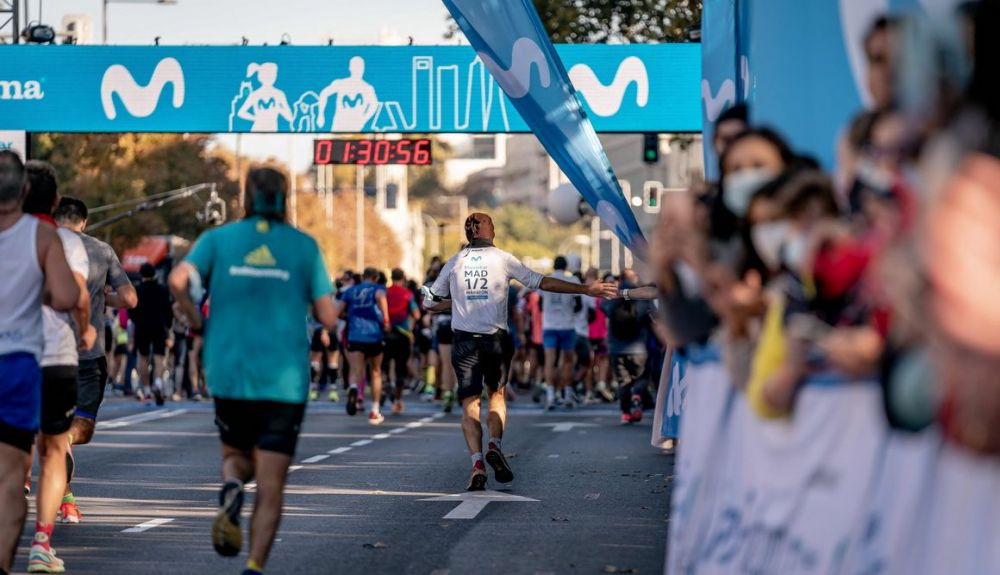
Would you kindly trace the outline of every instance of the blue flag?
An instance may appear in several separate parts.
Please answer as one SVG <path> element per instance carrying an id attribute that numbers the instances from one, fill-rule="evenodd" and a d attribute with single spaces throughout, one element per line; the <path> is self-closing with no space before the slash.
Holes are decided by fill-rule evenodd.
<path id="1" fill-rule="evenodd" d="M 599 217 L 635 254 L 641 257 L 645 252 L 645 240 L 594 129 L 581 106 L 567 73 L 530 0 L 442 0 L 483 62 L 540 142 Z"/>

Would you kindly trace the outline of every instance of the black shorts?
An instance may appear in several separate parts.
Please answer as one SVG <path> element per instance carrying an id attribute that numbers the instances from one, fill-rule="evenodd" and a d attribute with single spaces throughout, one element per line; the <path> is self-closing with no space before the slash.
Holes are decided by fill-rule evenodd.
<path id="1" fill-rule="evenodd" d="M 42 367 L 42 397 L 40 426 L 41 432 L 50 435 L 56 435 L 67 432 L 70 428 L 76 411 L 78 366 L 66 365 L 64 366 L 50 366 Z"/>
<path id="2" fill-rule="evenodd" d="M 384 342 L 371 343 L 357 342 L 350 342 L 349 340 L 347 347 L 348 352 L 363 353 L 366 359 L 370 359 L 376 357 L 384 353 Z"/>
<path id="3" fill-rule="evenodd" d="M 455 340 L 454 332 L 451 325 L 450 321 L 448 322 L 442 322 L 437 325 L 436 334 L 436 343 L 439 345 L 443 344 L 448 345 L 453 345 Z"/>
<path id="4" fill-rule="evenodd" d="M 322 328 L 318 328 L 313 331 L 310 347 L 310 351 L 319 353 L 325 350 L 331 352 L 337 351 L 339 348 L 339 343 L 335 331 L 328 332 L 329 336 L 329 346 L 324 347 L 321 340 Z"/>
<path id="5" fill-rule="evenodd" d="M 127 355 L 128 351 L 127 344 L 118 344 L 114 346 L 114 355 L 118 356 L 121 355 Z"/>
<path id="6" fill-rule="evenodd" d="M 167 332 L 166 329 L 157 330 L 155 329 L 137 329 L 135 333 L 135 342 L 137 352 L 141 355 L 149 355 L 152 348 L 152 355 L 160 356 L 165 355 L 166 349 Z"/>
<path id="7" fill-rule="evenodd" d="M 215 422 L 220 432 L 220 437 L 223 444 L 248 453 L 254 449 L 280 453 L 291 456 L 294 454 L 304 415 L 306 406 L 302 404 L 268 401 L 242 400 L 215 398 Z"/>
<path id="8" fill-rule="evenodd" d="M 479 396 L 485 387 L 494 392 L 499 390 L 506 382 L 508 369 L 513 353 L 513 347 L 510 343 L 506 331 L 500 330 L 493 334 L 477 334 L 456 330 L 451 357 L 457 380 L 458 396 L 460 400 Z"/>
<path id="9" fill-rule="evenodd" d="M 107 360 L 103 355 L 94 359 L 80 359 L 77 378 L 77 402 L 76 415 L 87 419 L 96 420 L 99 408 L 103 401 L 105 388 L 108 377 Z"/>
<path id="10" fill-rule="evenodd" d="M 608 355 L 607 338 L 592 338 L 588 341 L 590 341 L 591 348 L 593 352 L 596 356 L 604 356 Z"/>
<path id="11" fill-rule="evenodd" d="M 104 347 L 103 349 L 107 350 L 112 349 L 113 337 L 113 331 L 110 325 L 105 325 L 104 330 Z"/>
<path id="12" fill-rule="evenodd" d="M 575 344 L 575 351 L 578 362 L 584 363 L 588 362 L 592 355 L 593 351 L 588 337 L 577 334 Z"/>

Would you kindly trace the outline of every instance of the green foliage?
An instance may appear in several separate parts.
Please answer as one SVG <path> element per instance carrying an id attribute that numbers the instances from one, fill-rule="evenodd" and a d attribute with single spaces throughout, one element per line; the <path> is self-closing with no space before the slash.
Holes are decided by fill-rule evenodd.
<path id="1" fill-rule="evenodd" d="M 519 204 L 506 204 L 496 208 L 487 210 L 494 221 L 497 246 L 520 258 L 529 257 L 537 258 L 544 257 L 554 257 L 562 244 L 574 235 L 582 232 L 582 225 L 564 226 L 552 222 L 532 207 Z"/>
<path id="2" fill-rule="evenodd" d="M 91 208 L 146 196 L 200 183 L 216 183 L 220 194 L 228 203 L 229 217 L 237 216 L 236 185 L 230 159 L 209 149 L 210 137 L 205 135 L 159 134 L 66 134 L 44 133 L 34 136 L 35 157 L 50 162 L 58 172 L 61 194 L 81 197 Z M 98 232 L 102 238 L 111 238 L 116 249 L 122 249 L 136 243 L 141 236 L 155 234 L 174 234 L 193 240 L 205 227 L 194 217 L 202 203 L 193 198 L 173 202 L 157 210 L 142 213 Z M 89 223 L 95 223 L 121 210 L 94 214 Z"/>
<path id="3" fill-rule="evenodd" d="M 534 4 L 553 42 L 560 43 L 631 43 L 686 42 L 689 28 L 700 25 L 702 6 L 701 0 L 534 0 Z M 458 27 L 449 17 L 449 28 L 445 36 L 449 39 L 458 33 Z"/>

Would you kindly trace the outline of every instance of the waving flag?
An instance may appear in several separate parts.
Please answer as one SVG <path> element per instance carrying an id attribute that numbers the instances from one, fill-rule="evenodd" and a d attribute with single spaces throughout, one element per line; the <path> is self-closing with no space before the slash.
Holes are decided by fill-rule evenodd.
<path id="1" fill-rule="evenodd" d="M 530 0 L 443 0 L 482 61 L 541 143 L 600 218 L 634 253 L 641 256 L 645 250 L 645 240 L 592 125 L 582 108 L 570 79 Z"/>

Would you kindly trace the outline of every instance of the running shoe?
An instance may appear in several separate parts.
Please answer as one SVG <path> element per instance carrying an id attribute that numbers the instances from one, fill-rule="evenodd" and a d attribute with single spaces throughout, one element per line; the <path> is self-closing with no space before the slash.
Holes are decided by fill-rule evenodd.
<path id="1" fill-rule="evenodd" d="M 155 403 L 158 406 L 162 406 L 165 402 L 165 398 L 161 386 L 162 384 L 154 385 L 152 390 Z"/>
<path id="2" fill-rule="evenodd" d="M 203 397 L 200 393 L 196 393 L 189 398 L 191 401 L 198 402 L 202 401 Z"/>
<path id="3" fill-rule="evenodd" d="M 137 401 L 142 402 L 145 400 L 145 393 L 143 389 L 142 388 L 138 388 L 135 393 L 135 398 L 136 396 Z"/>
<path id="4" fill-rule="evenodd" d="M 622 413 L 620 418 L 620 422 L 623 424 L 629 424 L 633 423 L 631 415 L 628 413 Z"/>
<path id="5" fill-rule="evenodd" d="M 346 405 L 346 411 L 348 415 L 353 416 L 357 414 L 358 408 L 358 389 L 352 386 L 348 391 L 348 395 Z"/>
<path id="6" fill-rule="evenodd" d="M 319 391 L 315 389 L 311 389 L 309 393 L 309 401 L 317 401 L 319 398 Z"/>
<path id="7" fill-rule="evenodd" d="M 65 573 L 65 568 L 63 560 L 57 557 L 55 551 L 49 544 L 49 537 L 44 533 L 36 533 L 30 551 L 28 565 L 28 573 Z"/>
<path id="8" fill-rule="evenodd" d="M 223 485 L 219 495 L 220 505 L 212 527 L 212 541 L 215 551 L 221 556 L 235 556 L 239 554 L 242 544 L 242 535 L 240 525 L 240 514 L 244 499 L 243 483 L 235 481 L 229 481 Z"/>
<path id="9" fill-rule="evenodd" d="M 545 398 L 545 409 L 550 411 L 555 409 L 555 400 L 556 400 L 554 388 L 550 385 L 546 384 L 544 388 Z"/>
<path id="10" fill-rule="evenodd" d="M 178 393 L 174 393 L 171 397 L 171 401 L 178 402 L 182 401 L 182 396 Z"/>
<path id="11" fill-rule="evenodd" d="M 79 510 L 75 500 L 67 501 L 67 497 L 64 497 L 57 514 L 61 524 L 79 524 L 82 519 L 82 515 Z"/>
<path id="12" fill-rule="evenodd" d="M 397 400 L 393 403 L 392 412 L 393 415 L 398 415 L 404 413 L 404 406 L 402 400 Z"/>
<path id="13" fill-rule="evenodd" d="M 330 402 L 339 402 L 339 393 L 335 390 L 337 389 L 331 389 L 328 394 L 328 398 Z"/>
<path id="14" fill-rule="evenodd" d="M 513 480 L 514 475 L 506 459 L 500 449 L 496 448 L 490 443 L 491 446 L 485 456 L 487 463 L 493 468 L 495 480 L 500 483 L 508 483 Z"/>
<path id="15" fill-rule="evenodd" d="M 455 397 L 453 392 L 449 391 L 444 393 L 443 410 L 444 413 L 452 413 L 454 407 L 455 401 Z"/>
<path id="16" fill-rule="evenodd" d="M 637 423 L 641 421 L 643 416 L 643 402 L 641 396 L 637 394 L 633 394 L 631 402 L 631 410 L 630 415 L 633 423 Z"/>
<path id="17" fill-rule="evenodd" d="M 478 467 L 474 467 L 467 487 L 467 491 L 484 491 L 487 484 L 487 475 L 485 469 Z"/>
<path id="18" fill-rule="evenodd" d="M 379 412 L 371 411 L 368 417 L 368 422 L 373 425 L 381 425 L 384 421 L 384 416 Z"/>

